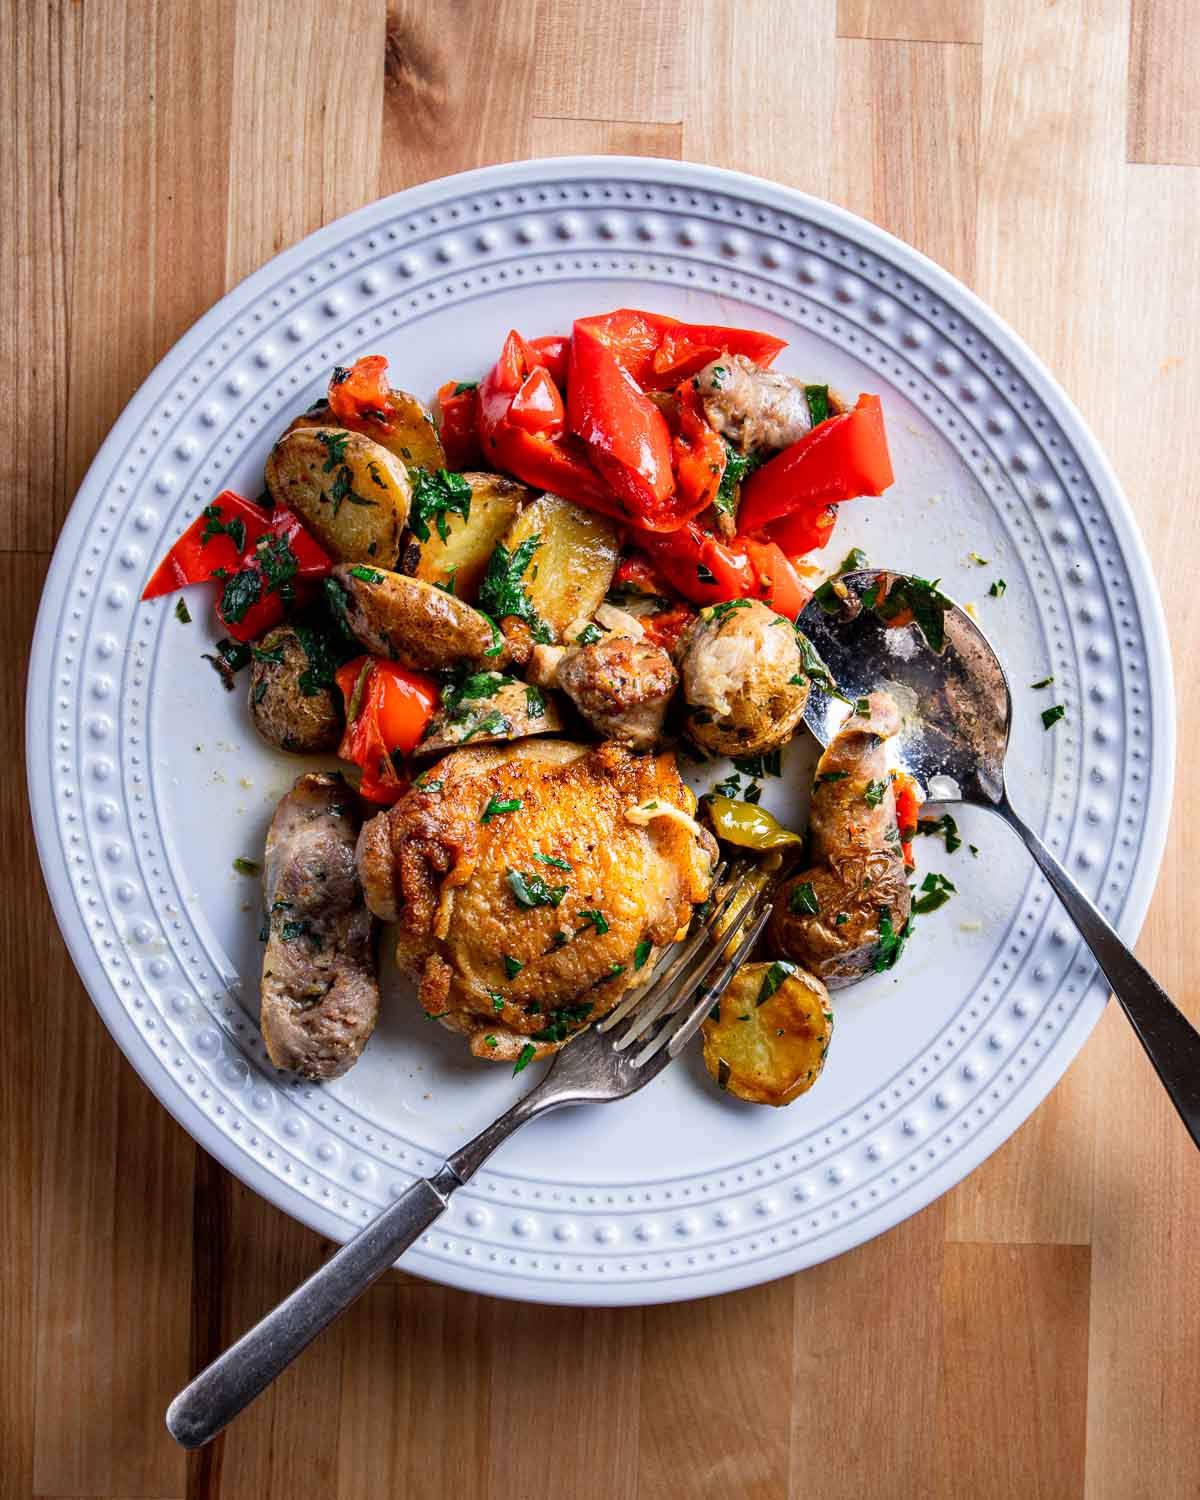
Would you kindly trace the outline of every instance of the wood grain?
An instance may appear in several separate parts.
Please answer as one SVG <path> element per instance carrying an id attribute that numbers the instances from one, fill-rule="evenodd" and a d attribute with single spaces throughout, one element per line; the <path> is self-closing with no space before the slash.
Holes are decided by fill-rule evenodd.
<path id="1" fill-rule="evenodd" d="M 982 41 L 984 0 L 838 0 L 837 33 L 840 37 L 861 39 L 977 43 Z"/>
<path id="2" fill-rule="evenodd" d="M 1135 163 L 1200 165 L 1200 78 L 1194 65 L 1197 41 L 1200 36 L 1200 16 L 1191 0 L 1132 0 L 1128 95 L 1128 161 Z"/>
<path id="3" fill-rule="evenodd" d="M 932 254 L 976 287 L 1048 361 L 1106 444 L 1138 513 L 1161 585 L 1175 654 L 1181 747 L 1199 735 L 1200 599 L 1191 577 L 1200 547 L 1200 491 L 1187 442 L 1200 394 L 1200 23 L 1186 0 L 638 0 L 361 0 L 340 10 L 309 1 L 0 0 L 7 232 L 0 235 L 0 343 L 13 377 L 0 413 L 0 728 L 12 773 L 1 786 L 4 1068 L 0 1123 L 8 1148 L 0 1197 L 0 1497 L 129 1500 L 392 1500 L 691 1499 L 698 1496 L 914 1500 L 1193 1500 L 1200 1491 L 1200 1261 L 1200 1166 L 1121 1016 L 1112 1007 L 1067 1078 L 1007 1145 L 946 1198 L 868 1246 L 796 1278 L 717 1300 L 638 1311 L 545 1310 L 474 1297 L 392 1275 L 214 1446 L 185 1460 L 162 1432 L 162 1410 L 179 1383 L 328 1255 L 331 1247 L 256 1199 L 181 1134 L 120 1057 L 77 982 L 40 887 L 19 766 L 24 663 L 46 557 L 73 491 L 117 412 L 179 333 L 227 287 L 304 233 L 383 192 L 492 161 L 575 151 L 681 156 L 761 174 L 844 203 Z M 1184 1006 L 1200 1020 L 1191 820 L 1178 815 L 1140 951 Z M 1176 808 L 1200 800 L 1200 766 L 1180 754 Z"/>
<path id="4" fill-rule="evenodd" d="M 943 1287 L 943 1367 L 938 1400 L 936 1493 L 945 1500 L 974 1500 L 981 1494 L 1022 1496 L 1024 1500 L 1079 1500 L 1083 1493 L 1088 1375 L 1088 1312 L 1090 1253 L 1086 1247 L 981 1245 L 951 1245 L 945 1251 Z"/>

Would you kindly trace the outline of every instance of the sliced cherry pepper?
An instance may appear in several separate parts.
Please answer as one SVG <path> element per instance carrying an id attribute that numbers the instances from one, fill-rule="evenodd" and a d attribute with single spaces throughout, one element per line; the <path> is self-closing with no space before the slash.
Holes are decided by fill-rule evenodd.
<path id="1" fill-rule="evenodd" d="M 391 433 L 394 425 L 389 414 L 392 400 L 391 388 L 387 376 L 388 361 L 383 355 L 362 356 L 349 369 L 337 368 L 330 382 L 328 397 L 330 409 L 340 422 L 361 423 L 370 419 L 383 433 Z"/>
<path id="2" fill-rule="evenodd" d="M 264 509 L 227 489 L 221 493 L 184 532 L 173 545 L 148 582 L 142 597 L 153 598 L 198 582 L 206 581 L 222 570 L 231 575 L 239 569 L 243 555 L 269 528 L 272 519 Z"/>
<path id="3" fill-rule="evenodd" d="M 739 531 L 753 533 L 793 511 L 837 503 L 863 495 L 879 495 L 894 481 L 879 396 L 862 394 L 854 408 L 823 422 L 751 475 L 743 485 L 738 514 Z"/>
<path id="4" fill-rule="evenodd" d="M 346 703 L 347 725 L 337 754 L 362 769 L 359 794 L 371 801 L 390 805 L 409 787 L 409 777 L 398 763 L 419 745 L 440 697 L 435 679 L 372 656 L 361 656 L 344 664 L 335 675 Z"/>
<path id="5" fill-rule="evenodd" d="M 478 384 L 474 382 L 451 382 L 443 385 L 438 392 L 441 420 L 439 433 L 445 454 L 447 468 L 457 472 L 478 467 L 482 460 L 478 426 Z"/>
<path id="6" fill-rule="evenodd" d="M 691 380 L 685 380 L 676 391 L 679 429 L 672 440 L 672 454 L 676 477 L 676 503 L 674 509 L 681 519 L 690 519 L 712 504 L 717 495 L 725 468 L 727 452 L 723 439 L 709 425 L 705 417 L 700 395 Z"/>
<path id="7" fill-rule="evenodd" d="M 670 433 L 663 414 L 641 389 L 608 343 L 578 320 L 573 331 L 568 379 L 568 420 L 571 431 L 586 443 L 591 462 L 619 497 L 625 501 L 636 524 L 657 525 L 662 511 L 669 528 L 684 518 L 674 506 L 665 506 L 675 491 Z"/>

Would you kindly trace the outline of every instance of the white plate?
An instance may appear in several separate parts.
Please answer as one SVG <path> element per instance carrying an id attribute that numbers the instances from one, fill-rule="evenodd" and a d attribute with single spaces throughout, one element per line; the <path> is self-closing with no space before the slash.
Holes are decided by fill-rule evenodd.
<path id="1" fill-rule="evenodd" d="M 267 1064 L 257 1028 L 258 890 L 231 869 L 236 855 L 257 856 L 273 805 L 300 767 L 256 739 L 239 693 L 227 696 L 199 655 L 216 636 L 205 599 L 183 626 L 168 601 L 138 602 L 149 571 L 181 528 L 225 485 L 256 495 L 272 437 L 324 388 L 331 365 L 370 351 L 388 354 L 396 382 L 429 396 L 445 378 L 479 376 L 512 325 L 529 335 L 568 329 L 572 316 L 626 304 L 773 330 L 791 341 L 778 367 L 883 396 L 898 482 L 885 499 L 846 505 L 830 559 L 859 542 L 877 562 L 942 578 L 948 593 L 976 603 L 1017 687 L 1013 798 L 1131 942 L 1146 910 L 1165 836 L 1173 763 L 1173 705 L 1168 646 L 1153 578 L 1119 485 L 1077 413 L 1031 353 L 965 289 L 910 249 L 843 211 L 776 186 L 708 167 L 596 157 L 495 167 L 410 190 L 334 223 L 273 260 L 209 311 L 152 373 L 105 442 L 80 491 L 55 554 L 38 621 L 27 697 L 29 785 L 39 850 L 58 919 L 80 973 L 114 1037 L 161 1100 L 205 1148 L 267 1198 L 329 1237 L 343 1238 L 496 1113 L 529 1081 L 468 1059 L 458 1039 L 421 1022 L 411 996 L 393 990 L 364 1059 L 345 1079 L 324 1088 L 290 1081 Z M 621 1107 L 559 1113 L 521 1131 L 403 1261 L 413 1272 L 478 1291 L 555 1303 L 649 1303 L 721 1292 L 798 1270 L 862 1242 L 927 1204 L 992 1152 L 1047 1093 L 1079 1049 L 1105 1003 L 1091 960 L 1010 833 L 986 814 L 964 811 L 959 823 L 980 856 L 921 840 L 920 863 L 951 875 L 961 894 L 917 929 L 900 967 L 840 995 L 829 1065 L 817 1088 L 784 1111 L 747 1107 L 716 1092 L 694 1056 Z M 1058 700 L 1067 719 L 1045 735 L 1038 710 Z M 766 805 L 787 806 L 784 784 L 770 784 Z M 1053 672 L 1053 692 L 1032 693 L 1026 685 Z M 797 782 L 804 751 L 794 746 L 787 766 Z"/>

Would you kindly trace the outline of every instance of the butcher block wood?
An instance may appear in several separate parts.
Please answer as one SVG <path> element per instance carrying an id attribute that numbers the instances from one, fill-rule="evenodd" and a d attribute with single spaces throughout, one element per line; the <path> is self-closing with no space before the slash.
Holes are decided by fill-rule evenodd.
<path id="1" fill-rule="evenodd" d="M 1140 953 L 1196 1019 L 1199 768 L 1186 752 L 1198 735 L 1200 492 L 1192 450 L 1200 393 L 1200 14 L 1190 0 L 352 0 L 0 0 L 4 118 L 1 347 L 12 390 L 0 407 L 0 731 L 10 773 L 0 785 L 4 1057 L 0 1209 L 0 1496 L 162 1500 L 504 1500 L 729 1497 L 775 1500 L 1193 1500 L 1200 1492 L 1200 1162 L 1120 1016 L 1111 1009 L 1061 1085 L 1005 1147 L 946 1198 L 873 1243 L 800 1276 L 719 1300 L 632 1311 L 541 1310 L 464 1295 L 392 1273 L 215 1445 L 186 1458 L 164 1434 L 162 1408 L 179 1384 L 328 1255 L 331 1247 L 257 1199 L 196 1148 L 150 1096 L 108 1038 L 75 977 L 41 887 L 21 776 L 23 682 L 38 593 L 66 506 L 107 428 L 156 361 L 221 292 L 300 235 L 378 196 L 450 171 L 537 154 L 615 152 L 700 160 L 762 174 L 846 204 L 939 259 L 995 306 L 1049 363 L 1105 443 L 1139 516 L 1168 610 L 1181 710 L 1175 824 Z"/>

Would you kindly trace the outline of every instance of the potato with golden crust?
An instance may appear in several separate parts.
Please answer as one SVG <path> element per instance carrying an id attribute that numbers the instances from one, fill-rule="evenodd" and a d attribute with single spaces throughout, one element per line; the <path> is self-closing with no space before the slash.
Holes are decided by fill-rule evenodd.
<path id="1" fill-rule="evenodd" d="M 511 654 L 503 637 L 483 613 L 432 584 L 388 570 L 359 564 L 335 566 L 331 575 L 343 594 L 342 618 L 352 635 L 367 651 L 415 669 L 431 671 L 448 668 L 464 661 L 498 669 L 508 664 Z"/>
<path id="2" fill-rule="evenodd" d="M 458 598 L 474 603 L 494 550 L 513 524 L 521 509 L 533 499 L 532 491 L 513 480 L 499 474 L 467 472 L 457 476 L 471 488 L 468 515 L 448 510 L 434 524 L 426 527 L 429 534 L 424 541 L 411 529 L 402 543 L 400 570 L 424 581 L 451 590 Z"/>
<path id="3" fill-rule="evenodd" d="M 710 890 L 716 843 L 693 821 L 694 798 L 680 778 L 672 755 L 636 756 L 614 743 L 592 748 L 559 740 L 529 740 L 510 747 L 456 750 L 429 769 L 400 801 L 366 825 L 359 842 L 358 865 L 370 909 L 397 924 L 397 961 L 417 976 L 423 1009 L 467 1037 L 476 1056 L 519 1062 L 547 1054 L 614 1006 L 656 948 L 673 941 Z"/>
<path id="4" fill-rule="evenodd" d="M 681 638 L 677 652 L 686 706 L 685 732 L 699 747 L 711 753 L 739 757 L 764 753 L 786 744 L 802 718 L 809 691 L 809 681 L 803 670 L 801 653 L 791 623 L 759 601 L 741 599 L 704 608 Z"/>
<path id="5" fill-rule="evenodd" d="M 536 685 L 485 671 L 474 674 L 456 686 L 452 683 L 442 686 L 442 703 L 431 719 L 425 735 L 413 754 L 417 756 L 440 754 L 466 744 L 504 743 L 536 735 L 561 733 L 563 721 L 554 700 L 545 696 Z"/>
<path id="6" fill-rule="evenodd" d="M 360 421 L 351 421 L 349 427 L 333 413 L 327 401 L 322 400 L 293 420 L 286 432 L 305 427 L 341 427 L 360 433 L 386 449 L 410 469 L 422 468 L 437 470 L 445 466 L 445 454 L 431 412 L 415 395 L 392 388 L 388 410 L 382 422 L 373 417 L 365 417 Z"/>
<path id="7" fill-rule="evenodd" d="M 798 965 L 784 962 L 756 962 L 741 965 L 719 1002 L 717 1016 L 706 1019 L 702 1028 L 705 1066 L 721 1088 L 749 1102 L 777 1106 L 787 1105 L 811 1087 L 821 1073 L 833 1030 L 833 1015 L 825 985 Z"/>
<path id="8" fill-rule="evenodd" d="M 266 486 L 275 504 L 292 511 L 336 562 L 373 563 L 388 569 L 395 564 L 411 498 L 411 483 L 405 466 L 378 444 L 363 435 L 339 428 L 295 428 L 283 436 L 274 446 L 265 466 Z"/>
<path id="9" fill-rule="evenodd" d="M 866 713 L 853 712 L 817 763 L 810 818 L 811 867 L 792 876 L 780 889 L 767 935 L 770 951 L 807 966 L 832 989 L 891 966 L 898 955 L 912 908 L 884 742 L 899 730 L 899 712 L 887 693 L 877 692 L 865 699 Z"/>

